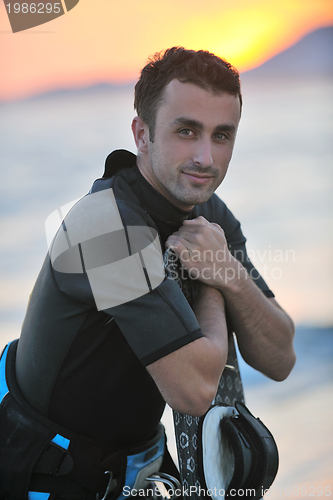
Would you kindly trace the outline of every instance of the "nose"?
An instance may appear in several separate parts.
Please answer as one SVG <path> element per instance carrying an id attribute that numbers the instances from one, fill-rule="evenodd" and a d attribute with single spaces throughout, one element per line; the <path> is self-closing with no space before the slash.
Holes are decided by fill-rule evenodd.
<path id="1" fill-rule="evenodd" d="M 210 140 L 209 139 L 205 139 L 203 138 L 202 140 L 198 141 L 196 149 L 194 153 L 193 160 L 196 164 L 200 164 L 203 167 L 209 167 L 213 164 L 212 149 L 212 145 Z"/>

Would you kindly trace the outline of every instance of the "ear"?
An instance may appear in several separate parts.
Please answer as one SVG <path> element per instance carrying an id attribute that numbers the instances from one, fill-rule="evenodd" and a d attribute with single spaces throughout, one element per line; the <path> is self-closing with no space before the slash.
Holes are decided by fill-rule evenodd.
<path id="1" fill-rule="evenodd" d="M 147 124 L 138 116 L 137 116 L 133 119 L 132 124 L 132 130 L 134 138 L 138 151 L 143 152 L 148 152 L 149 134 L 149 128 Z"/>

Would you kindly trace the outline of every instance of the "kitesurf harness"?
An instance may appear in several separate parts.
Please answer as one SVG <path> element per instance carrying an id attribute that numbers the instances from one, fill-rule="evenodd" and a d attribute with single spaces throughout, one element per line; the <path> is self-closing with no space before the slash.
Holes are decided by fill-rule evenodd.
<path id="1" fill-rule="evenodd" d="M 165 442 L 164 427 L 160 424 L 156 435 L 148 442 L 141 446 L 106 456 L 101 447 L 90 439 L 65 429 L 41 415 L 28 405 L 21 395 L 15 380 L 15 357 L 18 340 L 6 345 L 0 359 L 0 430 L 1 468 L 3 472 L 0 481 L 0 498 L 8 500 L 52 500 L 55 493 L 65 499 L 91 500 L 124 499 L 123 488 L 127 486 L 127 491 L 147 488 L 146 478 L 158 472 L 163 460 Z"/>
<path id="2" fill-rule="evenodd" d="M 230 497 L 237 499 L 244 498 L 246 491 L 246 498 L 253 500 L 259 500 L 269 488 L 273 482 L 278 470 L 278 450 L 273 436 L 259 418 L 254 417 L 243 403 L 235 401 L 235 406 L 219 405 L 213 406 L 200 420 L 201 437 L 200 442 L 201 451 L 200 456 L 202 460 L 200 465 L 201 471 L 201 478 L 207 489 L 212 492 L 211 496 L 215 499 Z"/>

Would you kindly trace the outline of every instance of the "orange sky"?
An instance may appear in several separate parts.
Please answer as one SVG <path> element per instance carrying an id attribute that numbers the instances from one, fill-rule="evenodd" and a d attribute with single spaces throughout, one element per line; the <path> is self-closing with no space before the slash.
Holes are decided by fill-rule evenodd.
<path id="1" fill-rule="evenodd" d="M 333 24 L 333 0 L 235 0 L 229 2 L 218 0 L 133 0 L 80 0 L 77 6 L 65 15 L 39 27 L 12 34 L 3 2 L 0 3 L 0 52 L 1 61 L 0 100 L 18 98 L 60 87 L 83 86 L 102 81 L 123 82 L 136 79 L 148 56 L 156 51 L 175 45 L 182 45 L 187 48 L 207 49 L 227 59 L 242 72 L 258 65 L 295 42 L 314 29 Z"/>

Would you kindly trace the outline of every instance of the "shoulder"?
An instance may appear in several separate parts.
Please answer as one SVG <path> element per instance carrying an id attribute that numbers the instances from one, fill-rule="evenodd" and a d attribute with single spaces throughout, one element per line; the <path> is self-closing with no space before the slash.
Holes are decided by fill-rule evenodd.
<path id="1" fill-rule="evenodd" d="M 147 225 L 155 228 L 155 224 L 132 189 L 132 184 L 136 181 L 136 177 L 130 168 L 122 171 L 111 178 L 107 178 L 97 179 L 94 183 L 89 193 L 90 196 L 93 195 L 96 201 L 94 202 L 103 210 L 107 210 L 111 209 L 112 212 L 117 212 L 121 219 L 123 225 L 128 226 L 139 225 L 137 226 Z"/>
<path id="2" fill-rule="evenodd" d="M 95 182 L 90 192 L 76 203 L 67 214 L 61 224 L 50 248 L 50 254 L 53 270 L 58 272 L 58 285 L 63 283 L 66 276 L 87 275 L 91 286 L 96 274 L 100 283 L 100 274 L 109 269 L 110 273 L 117 267 L 132 264 L 137 267 L 137 258 L 133 255 L 142 252 L 153 258 L 158 253 L 158 262 L 162 261 L 158 233 L 152 220 L 128 188 L 128 184 L 116 176 L 111 179 L 100 179 Z M 158 277 L 161 282 L 164 275 L 160 269 L 161 263 L 158 267 Z M 78 283 L 77 279 L 71 281 Z"/>

